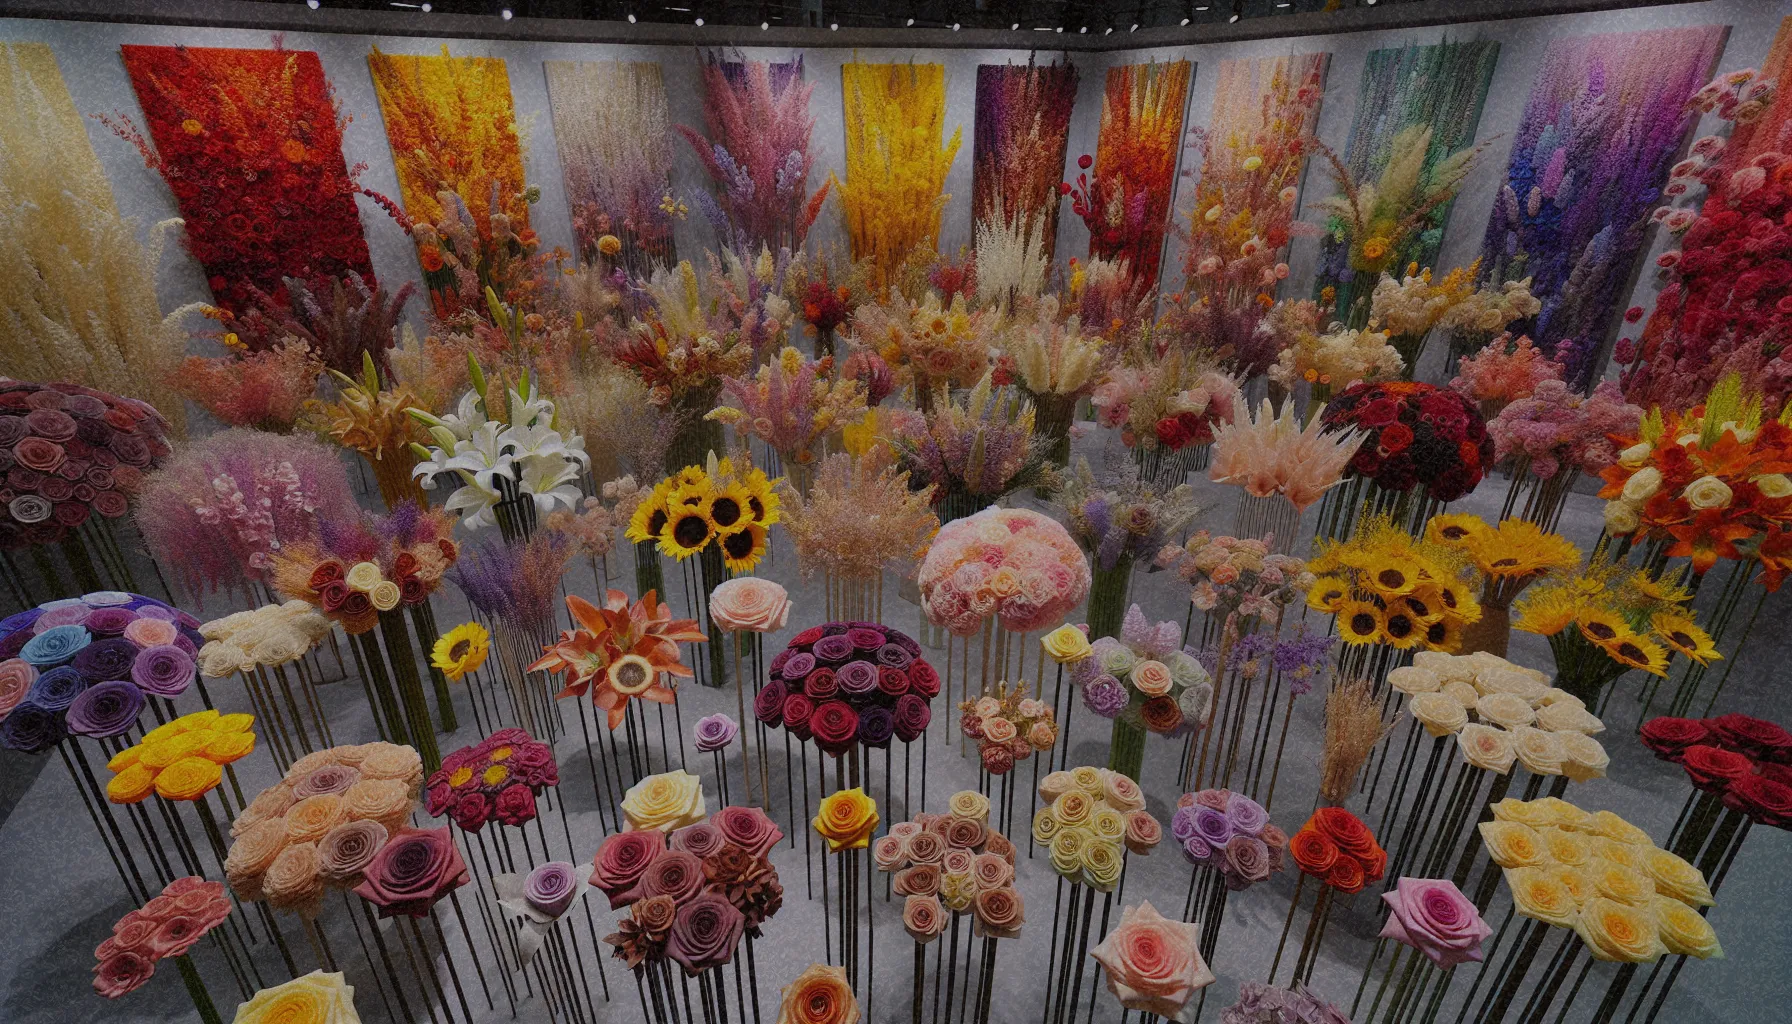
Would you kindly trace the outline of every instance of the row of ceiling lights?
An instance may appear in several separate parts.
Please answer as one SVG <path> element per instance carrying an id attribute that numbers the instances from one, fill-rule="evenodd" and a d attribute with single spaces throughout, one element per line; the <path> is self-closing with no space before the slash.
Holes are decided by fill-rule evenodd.
<path id="1" fill-rule="evenodd" d="M 429 2 L 413 3 L 391 0 L 391 6 L 418 10 L 423 13 L 431 13 L 433 7 Z M 1234 0 L 1232 12 L 1227 23 L 1234 23 L 1240 20 L 1243 12 L 1244 0 Z M 510 7 L 500 8 L 499 16 L 506 21 L 512 20 L 514 13 Z M 1060 25 L 1055 28 L 1035 27 L 1033 31 L 1052 31 L 1062 35 L 1066 26 Z M 1192 6 L 1192 12 L 1206 12 L 1212 8 L 1208 3 Z M 306 0 L 307 6 L 314 11 L 321 7 L 321 0 Z M 627 23 L 637 24 L 637 17 L 631 10 L 626 16 Z M 694 24 L 699 27 L 705 26 L 705 19 L 701 15 L 694 17 Z M 1286 8 L 1292 5 L 1285 0 L 1277 0 L 1276 8 Z M 770 25 L 769 20 L 762 20 L 760 27 L 762 31 L 769 31 Z M 838 21 L 831 21 L 827 27 L 836 32 L 840 27 Z M 1186 26 L 1192 22 L 1192 16 L 1184 16 L 1179 24 Z M 962 23 L 955 21 L 950 25 L 951 31 L 959 31 Z M 1010 31 L 1018 31 L 1022 28 L 1018 21 L 1010 24 Z M 905 23 L 906 27 L 914 27 L 916 19 L 910 16 Z M 1141 26 L 1135 21 L 1129 28 L 1129 32 L 1136 32 Z M 1111 35 L 1115 29 L 1108 25 L 1102 35 Z M 667 7 L 666 10 L 689 12 L 686 8 Z M 1078 28 L 1079 34 L 1086 34 L 1089 28 L 1085 25 Z M 1363 0 L 1369 6 L 1374 6 L 1378 0 Z"/>

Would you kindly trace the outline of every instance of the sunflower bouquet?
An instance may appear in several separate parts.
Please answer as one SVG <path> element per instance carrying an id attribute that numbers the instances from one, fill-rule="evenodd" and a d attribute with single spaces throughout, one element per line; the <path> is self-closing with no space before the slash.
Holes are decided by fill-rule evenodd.
<path id="1" fill-rule="evenodd" d="M 727 569 L 735 573 L 750 573 L 767 552 L 767 530 L 780 520 L 781 502 L 774 482 L 756 467 L 737 468 L 731 459 L 716 460 L 712 453 L 707 466 L 689 466 L 659 482 L 635 509 L 625 535 L 634 543 L 654 542 L 662 553 L 682 561 L 716 546 Z"/>
<path id="2" fill-rule="evenodd" d="M 1711 637 L 1696 624 L 1690 604 L 1693 591 L 1681 586 L 1679 575 L 1658 578 L 1598 556 L 1577 573 L 1556 575 L 1533 587 L 1515 603 L 1514 629 L 1547 637 L 1556 661 L 1557 686 L 1593 705 L 1604 688 L 1632 668 L 1665 677 L 1671 653 L 1679 653 L 1703 665 L 1720 658 Z"/>
<path id="3" fill-rule="evenodd" d="M 1572 542 L 1527 520 L 1507 518 L 1492 526 L 1473 514 L 1452 513 L 1435 516 L 1426 524 L 1427 541 L 1461 552 L 1471 561 L 1482 576 L 1481 619 L 1470 627 L 1470 635 L 1464 638 L 1463 646 L 1466 652 L 1485 650 L 1504 657 L 1507 646 L 1508 611 L 1513 600 L 1528 586 L 1552 572 L 1574 569 L 1581 563 L 1581 552 Z"/>
<path id="4" fill-rule="evenodd" d="M 1468 557 L 1456 549 L 1426 540 L 1415 540 L 1384 514 L 1365 519 L 1351 539 L 1320 542 L 1307 568 L 1318 577 L 1307 592 L 1308 607 L 1336 615 L 1339 638 L 1352 647 L 1379 644 L 1398 650 L 1424 649 L 1454 651 L 1460 644 L 1464 627 L 1479 621 L 1483 612 L 1472 585 L 1475 575 Z"/>

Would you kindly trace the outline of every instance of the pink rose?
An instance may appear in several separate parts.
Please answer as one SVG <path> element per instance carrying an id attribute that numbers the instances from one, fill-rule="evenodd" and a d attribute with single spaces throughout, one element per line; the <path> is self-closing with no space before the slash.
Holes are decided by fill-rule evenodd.
<path id="1" fill-rule="evenodd" d="M 1413 947 L 1442 969 L 1464 962 L 1482 960 L 1482 943 L 1492 932 L 1475 907 L 1452 881 L 1403 877 L 1398 880 L 1396 887 L 1381 896 L 1391 910 L 1380 935 Z"/>
<path id="2" fill-rule="evenodd" d="M 710 595 L 709 612 L 716 624 L 726 631 L 768 633 L 783 629 L 792 607 L 784 587 L 772 581 L 748 576 L 729 580 L 719 585 Z"/>
<path id="3" fill-rule="evenodd" d="M 1140 692 L 1150 697 L 1161 696 L 1168 693 L 1172 685 L 1170 670 L 1161 662 L 1154 660 L 1147 660 L 1139 663 L 1132 669 L 1131 682 Z"/>
<path id="4" fill-rule="evenodd" d="M 1175 1019 L 1198 990 L 1216 980 L 1197 949 L 1197 926 L 1165 918 L 1147 902 L 1124 910 L 1120 924 L 1091 953 L 1105 969 L 1108 987 L 1123 1007 Z"/>
<path id="5" fill-rule="evenodd" d="M 982 720 L 982 737 L 994 743 L 1006 744 L 1017 736 L 1017 730 L 1015 724 L 1006 718 L 996 717 L 991 717 Z"/>

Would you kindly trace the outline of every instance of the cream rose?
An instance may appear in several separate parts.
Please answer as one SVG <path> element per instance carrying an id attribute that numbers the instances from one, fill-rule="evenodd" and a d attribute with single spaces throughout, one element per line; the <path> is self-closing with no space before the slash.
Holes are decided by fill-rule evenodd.
<path id="1" fill-rule="evenodd" d="M 1607 532 L 1615 536 L 1622 536 L 1634 534 L 1641 524 L 1638 504 L 1625 500 L 1615 500 L 1607 503 L 1602 511 L 1603 521 Z"/>
<path id="2" fill-rule="evenodd" d="M 1583 783 L 1592 779 L 1604 777 L 1610 761 L 1609 755 L 1598 741 L 1583 733 L 1566 731 L 1559 731 L 1555 734 L 1561 743 L 1567 758 L 1563 765 L 1563 774 L 1573 781 Z"/>
<path id="3" fill-rule="evenodd" d="M 1603 722 L 1582 706 L 1566 702 L 1558 702 L 1545 705 L 1537 711 L 1537 724 L 1540 728 L 1560 732 L 1575 732 L 1591 735 L 1604 730 Z"/>
<path id="4" fill-rule="evenodd" d="M 1514 731 L 1514 747 L 1518 761 L 1527 770 L 1536 775 L 1561 775 L 1567 754 L 1559 738 L 1553 733 L 1531 727 L 1522 727 Z"/>
<path id="5" fill-rule="evenodd" d="M 786 589 L 777 582 L 747 575 L 723 582 L 710 594 L 709 611 L 716 624 L 724 630 L 734 632 L 770 633 L 784 628 L 792 608 Z"/>
<path id="6" fill-rule="evenodd" d="M 1456 736 L 1465 761 L 1478 768 L 1504 775 L 1509 771 L 1515 757 L 1514 745 L 1511 734 L 1503 730 L 1483 724 L 1477 723 L 1464 726 Z"/>
<path id="7" fill-rule="evenodd" d="M 1535 714 L 1529 701 L 1517 694 L 1501 692 L 1491 692 L 1480 697 L 1476 704 L 1475 710 L 1479 718 L 1508 730 L 1529 726 L 1535 719 Z"/>
<path id="8" fill-rule="evenodd" d="M 1437 692 L 1442 684 L 1433 672 L 1415 665 L 1395 668 L 1388 673 L 1387 682 L 1397 691 L 1411 696 Z"/>
<path id="9" fill-rule="evenodd" d="M 1038 794 L 1041 802 L 1049 805 L 1061 795 L 1074 789 L 1076 785 L 1070 772 L 1063 770 L 1049 772 L 1040 782 L 1038 786 Z"/>
<path id="10" fill-rule="evenodd" d="M 1414 716 L 1432 737 L 1450 736 L 1467 724 L 1467 713 L 1463 705 L 1449 695 L 1439 692 L 1419 693 L 1412 698 L 1409 707 Z"/>
<path id="11" fill-rule="evenodd" d="M 370 592 L 383 578 L 380 568 L 375 562 L 360 562 L 351 567 L 347 572 L 345 581 L 349 587 L 357 591 Z"/>
<path id="12" fill-rule="evenodd" d="M 628 790 L 621 805 L 630 830 L 669 832 L 702 820 L 706 815 L 705 799 L 699 778 L 680 769 L 644 778 Z"/>
<path id="13" fill-rule="evenodd" d="M 1495 820 L 1517 822 L 1537 829 L 1555 825 L 1554 817 L 1549 807 L 1538 801 L 1525 801 L 1515 798 L 1507 797 L 1492 805 L 1491 809 Z"/>
<path id="14" fill-rule="evenodd" d="M 1635 468 L 1644 465 L 1649 459 L 1654 448 L 1647 442 L 1640 442 L 1624 449 L 1619 455 L 1619 463 L 1628 468 Z"/>
<path id="15" fill-rule="evenodd" d="M 1707 475 L 1694 480 L 1683 489 L 1682 496 L 1694 509 L 1701 510 L 1721 509 L 1729 506 L 1733 499 L 1733 490 L 1717 476 Z"/>
<path id="16" fill-rule="evenodd" d="M 1154 660 L 1144 660 L 1135 665 L 1130 676 L 1132 684 L 1143 694 L 1149 697 L 1161 696 L 1169 692 L 1172 682 L 1170 670 L 1161 662 Z"/>
<path id="17" fill-rule="evenodd" d="M 1653 466 L 1646 466 L 1632 474 L 1622 487 L 1622 496 L 1627 501 L 1638 504 L 1647 500 L 1659 491 L 1663 481 L 1662 473 Z"/>
<path id="18" fill-rule="evenodd" d="M 1443 682 L 1440 692 L 1449 696 L 1455 700 L 1465 709 L 1473 709 L 1478 702 L 1480 695 L 1473 682 L 1467 679 L 1454 679 Z"/>
<path id="19" fill-rule="evenodd" d="M 1086 633 L 1074 625 L 1067 624 L 1046 634 L 1041 641 L 1045 653 L 1060 665 L 1080 661 L 1089 656 L 1092 649 Z"/>
<path id="20" fill-rule="evenodd" d="M 1792 496 L 1792 481 L 1785 474 L 1775 473 L 1756 477 L 1752 481 L 1763 497 L 1771 499 L 1778 499 Z"/>

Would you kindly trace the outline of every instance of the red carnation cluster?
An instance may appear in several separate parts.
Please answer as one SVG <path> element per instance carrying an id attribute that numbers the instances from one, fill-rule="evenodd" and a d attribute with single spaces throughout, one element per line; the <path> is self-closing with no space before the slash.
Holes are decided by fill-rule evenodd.
<path id="1" fill-rule="evenodd" d="M 1681 765 L 1696 789 L 1720 797 L 1725 806 L 1748 816 L 1751 820 L 1783 829 L 1792 829 L 1792 734 L 1779 725 L 1751 716 L 1733 713 L 1711 719 L 1659 717 L 1643 725 L 1640 735 L 1644 744 L 1660 758 Z"/>
<path id="2" fill-rule="evenodd" d="M 550 746 L 537 741 L 521 728 L 506 728 L 479 742 L 450 753 L 427 781 L 427 811 L 433 816 L 447 815 L 466 832 L 477 833 L 494 817 L 503 825 L 520 826 L 537 816 L 536 796 L 542 788 L 559 784 L 558 768 Z"/>
<path id="3" fill-rule="evenodd" d="M 1350 463 L 1350 471 L 1389 491 L 1405 491 L 1422 484 L 1433 498 L 1448 503 L 1472 492 L 1493 460 L 1495 446 L 1477 406 L 1461 394 L 1425 383 L 1397 381 L 1377 384 L 1358 383 L 1331 399 L 1322 415 L 1322 423 L 1331 430 L 1355 428 L 1368 434 Z"/>
<path id="4" fill-rule="evenodd" d="M 1386 869 L 1387 853 L 1377 842 L 1368 826 L 1350 812 L 1340 807 L 1322 807 L 1316 811 L 1289 842 L 1289 853 L 1301 871 L 1346 894 L 1358 893 L 1367 885 L 1382 879 Z"/>
<path id="5" fill-rule="evenodd" d="M 43 384 L 9 380 L 0 383 L 0 549 L 59 542 L 95 512 L 110 519 L 124 516 L 147 471 L 156 467 L 169 452 L 166 421 L 150 404 L 70 383 Z"/>
<path id="6" fill-rule="evenodd" d="M 801 632 L 769 664 L 772 681 L 762 688 L 754 703 L 755 718 L 770 727 L 783 727 L 802 740 L 814 739 L 823 751 L 838 756 L 858 742 L 871 747 L 886 747 L 893 737 L 907 743 L 919 737 L 930 721 L 929 701 L 940 692 L 940 676 L 922 656 L 919 644 L 897 630 L 870 622 L 833 622 Z"/>

